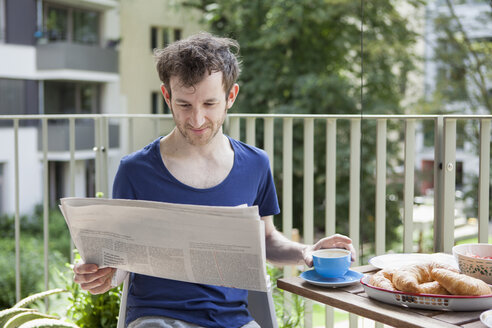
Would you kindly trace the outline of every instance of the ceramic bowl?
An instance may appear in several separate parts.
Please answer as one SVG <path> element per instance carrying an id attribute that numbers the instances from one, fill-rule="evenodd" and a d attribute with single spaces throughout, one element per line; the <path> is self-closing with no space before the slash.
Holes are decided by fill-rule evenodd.
<path id="1" fill-rule="evenodd" d="M 484 257 L 492 257 L 492 244 L 478 243 L 473 244 L 465 244 L 453 246 L 452 251 L 461 272 L 465 274 L 482 280 L 488 284 L 492 284 L 492 259 L 488 259 Z"/>
<path id="2" fill-rule="evenodd" d="M 351 262 L 351 254 L 349 250 L 341 249 L 334 248 L 332 249 L 323 249 L 313 252 L 313 264 L 315 269 L 317 273 L 323 277 L 328 278 L 334 278 L 343 277 L 349 269 Z"/>

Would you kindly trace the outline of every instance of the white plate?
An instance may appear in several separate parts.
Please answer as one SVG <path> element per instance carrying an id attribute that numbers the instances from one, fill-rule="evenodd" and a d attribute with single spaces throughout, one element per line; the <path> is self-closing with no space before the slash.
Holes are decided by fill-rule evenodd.
<path id="1" fill-rule="evenodd" d="M 492 328 L 492 309 L 484 312 L 480 315 L 480 319 L 483 324 L 489 328 Z"/>
<path id="2" fill-rule="evenodd" d="M 418 308 L 433 310 L 464 311 L 481 311 L 492 308 L 492 295 L 480 296 L 468 296 L 446 295 L 416 294 L 400 292 L 401 291 L 391 291 L 373 286 L 369 284 L 370 276 L 366 276 L 360 280 L 366 293 L 369 297 L 385 303 L 407 307 Z"/>
<path id="3" fill-rule="evenodd" d="M 421 263 L 427 261 L 436 261 L 447 264 L 454 267 L 458 270 L 458 266 L 453 256 L 449 254 L 439 253 L 433 254 L 411 253 L 403 253 L 401 254 L 387 254 L 374 257 L 369 260 L 369 263 L 374 266 L 381 269 L 385 269 L 398 267 L 404 265 L 414 264 Z"/>
<path id="4" fill-rule="evenodd" d="M 363 274 L 352 270 L 349 270 L 343 277 L 337 278 L 325 278 L 321 276 L 313 269 L 312 270 L 306 271 L 301 273 L 300 277 L 309 283 L 319 286 L 328 287 L 338 287 L 347 286 L 352 284 L 359 283 L 360 279 L 364 276 Z"/>

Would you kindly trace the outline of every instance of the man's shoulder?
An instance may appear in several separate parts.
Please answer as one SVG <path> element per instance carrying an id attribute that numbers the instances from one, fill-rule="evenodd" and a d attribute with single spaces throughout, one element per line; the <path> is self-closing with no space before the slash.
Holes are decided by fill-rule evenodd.
<path id="1" fill-rule="evenodd" d="M 243 159 L 250 161 L 254 161 L 263 163 L 269 165 L 269 158 L 267 152 L 257 147 L 250 145 L 238 140 L 229 137 L 230 141 L 232 145 L 236 156 Z"/>
<path id="2" fill-rule="evenodd" d="M 125 166 L 133 166 L 148 162 L 154 155 L 156 150 L 157 145 L 155 145 L 159 143 L 160 137 L 149 144 L 142 148 L 138 150 L 123 157 L 120 162 L 120 165 Z"/>
<path id="3" fill-rule="evenodd" d="M 229 137 L 230 141 L 233 146 L 234 150 L 245 152 L 247 154 L 253 156 L 268 157 L 267 153 L 264 150 L 254 146 L 250 145 L 238 140 Z"/>

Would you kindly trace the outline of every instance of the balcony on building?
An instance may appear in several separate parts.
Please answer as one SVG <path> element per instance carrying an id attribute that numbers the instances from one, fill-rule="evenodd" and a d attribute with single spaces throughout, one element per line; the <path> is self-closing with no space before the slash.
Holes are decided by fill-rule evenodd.
<path id="1" fill-rule="evenodd" d="M 43 28 L 35 33 L 37 40 L 36 48 L 37 52 L 36 64 L 39 71 L 54 70 L 72 70 L 105 73 L 118 73 L 118 53 L 117 48 L 119 40 L 110 38 L 102 33 L 107 9 L 111 9 L 112 1 L 59 1 L 43 3 Z"/>

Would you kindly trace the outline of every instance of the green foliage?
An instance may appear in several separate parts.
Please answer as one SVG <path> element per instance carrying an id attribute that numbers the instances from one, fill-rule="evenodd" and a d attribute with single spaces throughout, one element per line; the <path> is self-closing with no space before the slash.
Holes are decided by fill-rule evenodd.
<path id="1" fill-rule="evenodd" d="M 459 101 L 463 102 L 462 106 L 473 112 L 483 113 L 484 109 L 488 113 L 492 112 L 492 104 L 488 82 L 492 77 L 492 42 L 486 38 L 470 38 L 470 30 L 464 28 L 463 19 L 458 16 L 459 8 L 456 7 L 456 1 L 448 0 L 443 2 L 444 6 L 432 19 L 438 34 L 438 38 L 434 49 L 435 53 L 434 59 L 439 65 L 436 88 L 433 97 L 441 100 L 443 104 Z M 476 14 L 473 19 L 484 24 L 492 19 L 492 10 L 486 10 Z M 464 108 L 459 108 L 459 112 L 463 112 Z"/>
<path id="2" fill-rule="evenodd" d="M 44 289 L 44 282 L 43 244 L 42 240 L 32 237 L 21 237 L 20 265 L 21 273 L 21 296 L 25 296 L 39 291 Z M 0 239 L 0 266 L 0 309 L 9 308 L 15 303 L 15 242 L 11 239 Z M 50 252 L 48 261 L 52 267 L 61 267 L 66 261 L 58 251 Z M 54 277 L 50 272 L 50 282 Z"/>
<path id="3" fill-rule="evenodd" d="M 194 0 L 187 3 L 204 11 L 212 32 L 237 39 L 241 46 L 242 72 L 240 78 L 241 91 L 234 107 L 234 112 L 259 113 L 351 114 L 401 114 L 403 110 L 400 105 L 405 93 L 408 73 L 414 69 L 414 57 L 411 50 L 416 41 L 416 34 L 409 29 L 410 23 L 395 9 L 400 1 L 382 0 L 364 2 L 362 19 L 360 2 L 349 0 L 268 0 L 260 1 L 238 0 Z M 375 188 L 375 129 L 370 122 L 362 119 L 362 132 L 361 213 L 361 244 L 372 242 L 374 238 Z M 350 128 L 345 120 L 337 120 L 337 199 L 336 218 L 337 232 L 348 234 L 349 201 L 349 158 Z M 326 134 L 323 126 L 317 123 L 315 127 L 314 216 L 315 225 L 318 231 L 324 231 L 325 173 L 325 158 L 315 154 L 325 154 Z M 387 207 L 388 246 L 399 239 L 394 230 L 401 222 L 397 201 L 401 199 L 401 179 L 390 168 L 388 174 L 389 190 L 396 201 L 389 201 Z M 303 195 L 303 129 L 298 121 L 294 121 L 294 158 L 293 195 Z M 276 172 L 281 172 L 282 159 L 281 126 L 277 125 L 275 129 L 275 160 Z M 293 202 L 294 225 L 302 231 L 303 213 L 303 197 L 294 197 Z M 388 161 L 395 162 L 400 145 L 395 142 L 388 142 Z M 282 177 L 279 173 L 275 178 L 280 201 L 282 199 Z M 402 127 L 388 122 L 388 134 L 399 133 Z M 262 146 L 262 126 L 259 124 L 257 146 Z M 418 7 L 422 5 L 422 1 L 404 1 L 407 5 Z M 364 47 L 362 52 L 361 46 L 362 36 Z M 361 32 L 361 19 L 364 27 Z"/>
<path id="4" fill-rule="evenodd" d="M 23 216 L 19 218 L 20 232 L 20 260 L 21 282 L 21 297 L 32 294 L 44 289 L 44 253 L 43 230 L 43 214 L 42 207 L 38 206 L 32 216 Z M 15 303 L 15 293 L 16 289 L 15 280 L 15 217 L 12 215 L 1 215 L 0 220 L 0 262 L 0 309 L 9 308 Z M 65 222 L 58 210 L 51 210 L 49 213 L 49 227 L 48 260 L 50 267 L 62 267 L 70 259 L 70 236 Z M 48 279 L 51 283 L 57 277 L 50 271 Z"/>
<path id="5" fill-rule="evenodd" d="M 71 278 L 67 283 L 66 289 L 71 292 L 71 296 L 69 297 L 70 305 L 67 311 L 68 316 L 72 318 L 75 323 L 82 328 L 91 328 L 95 327 L 106 328 L 112 328 L 117 326 L 117 318 L 119 313 L 120 299 L 122 290 L 121 286 L 113 289 L 103 294 L 93 295 L 81 289 L 79 285 L 74 282 Z M 77 253 L 76 259 L 80 259 Z"/>
<path id="6" fill-rule="evenodd" d="M 66 292 L 62 289 L 55 289 L 35 294 L 23 299 L 14 305 L 12 308 L 0 311 L 0 326 L 3 328 L 18 328 L 41 327 L 65 327 L 78 328 L 77 326 L 70 323 L 65 322 L 54 316 L 42 313 L 34 309 L 30 309 L 26 307 L 49 296 Z"/>

